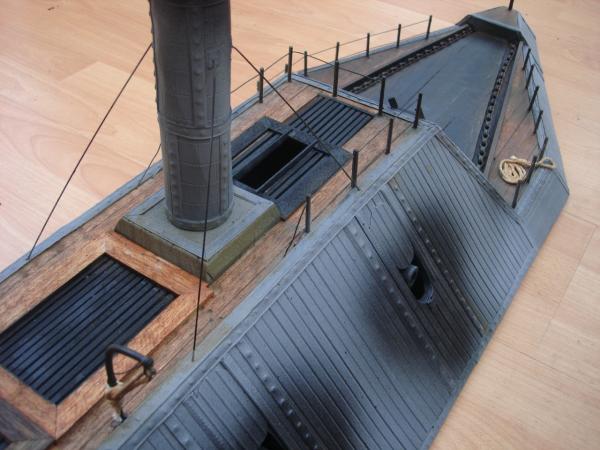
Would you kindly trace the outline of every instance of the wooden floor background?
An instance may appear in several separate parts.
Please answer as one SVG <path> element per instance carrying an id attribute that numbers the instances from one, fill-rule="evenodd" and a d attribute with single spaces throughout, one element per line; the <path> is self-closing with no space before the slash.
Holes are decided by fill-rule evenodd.
<path id="1" fill-rule="evenodd" d="M 470 449 L 475 448 L 600 448 L 600 0 L 516 0 L 516 4 L 536 33 L 571 194 L 570 199 L 491 342 L 469 380 L 434 443 L 434 448 Z M 100 121 L 150 41 L 147 0 L 0 0 L 0 236 L 0 268 L 29 250 L 63 184 Z M 234 42 L 258 65 L 267 66 L 291 45 L 300 50 L 316 51 L 342 41 L 420 21 L 434 13 L 434 30 L 455 22 L 467 14 L 499 5 L 491 0 L 232 0 Z M 158 146 L 151 54 L 147 56 L 105 123 L 57 209 L 45 235 L 68 222 L 145 168 Z M 251 69 L 234 54 L 232 88 L 252 75 Z M 254 91 L 253 81 L 233 94 L 234 106 Z M 372 46 L 395 39 L 392 32 L 373 38 Z M 342 55 L 359 50 L 365 41 L 343 48 Z M 405 29 L 405 36 L 424 31 L 423 24 Z M 283 69 L 283 60 L 267 73 L 273 75 Z M 320 56 L 331 60 L 331 52 Z"/>

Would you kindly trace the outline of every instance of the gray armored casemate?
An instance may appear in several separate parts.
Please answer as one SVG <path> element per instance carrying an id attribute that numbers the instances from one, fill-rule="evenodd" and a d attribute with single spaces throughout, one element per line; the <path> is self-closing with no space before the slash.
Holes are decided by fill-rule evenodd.
<path id="1" fill-rule="evenodd" d="M 150 13 L 152 22 L 158 117 L 160 128 L 165 184 L 166 203 L 169 220 L 177 227 L 190 230 L 202 230 L 216 227 L 225 221 L 231 212 L 233 200 L 230 141 L 230 126 L 231 120 L 230 93 L 231 29 L 229 0 L 150 0 Z M 211 161 L 211 126 L 213 138 Z M 214 103 L 214 125 L 212 107 Z M 207 189 L 211 194 L 207 200 Z"/>

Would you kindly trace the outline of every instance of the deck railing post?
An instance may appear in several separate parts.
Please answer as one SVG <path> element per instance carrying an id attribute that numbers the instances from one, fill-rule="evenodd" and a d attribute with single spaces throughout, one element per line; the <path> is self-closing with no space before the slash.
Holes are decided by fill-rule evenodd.
<path id="1" fill-rule="evenodd" d="M 383 110 L 385 97 L 385 86 L 386 80 L 384 77 L 381 79 L 380 88 L 380 94 L 379 98 L 378 115 L 382 116 L 381 115 L 383 114 Z"/>
<path id="2" fill-rule="evenodd" d="M 425 40 L 429 39 L 431 29 L 432 19 L 432 15 L 430 15 L 428 21 L 428 23 L 426 35 Z"/>
<path id="3" fill-rule="evenodd" d="M 392 140 L 393 136 L 393 131 L 394 119 L 390 117 L 389 122 L 386 147 L 385 152 L 386 155 L 389 155 L 391 151 Z"/>
<path id="4" fill-rule="evenodd" d="M 335 97 L 337 96 L 338 86 L 339 66 L 339 61 L 335 61 L 334 66 L 333 81 L 332 92 L 332 96 Z"/>
<path id="5" fill-rule="evenodd" d="M 338 61 L 339 59 L 339 54 L 340 46 L 340 42 L 338 42 L 336 43 L 335 54 L 335 59 L 333 60 Z"/>
<path id="6" fill-rule="evenodd" d="M 513 9 L 514 4 L 514 0 L 510 0 L 508 8 L 509 12 L 510 11 Z"/>
<path id="7" fill-rule="evenodd" d="M 528 107 L 528 111 L 530 111 L 532 110 L 536 99 L 539 91 L 539 86 L 536 86 Z"/>
<path id="8" fill-rule="evenodd" d="M 418 94 L 417 105 L 415 111 L 415 115 L 413 124 L 413 128 L 417 128 L 418 127 L 421 110 L 421 109 L 423 94 L 421 93 Z"/>
<path id="9" fill-rule="evenodd" d="M 370 33 L 367 33 L 366 40 L 366 57 L 369 57 L 370 55 Z"/>
<path id="10" fill-rule="evenodd" d="M 396 44 L 396 48 L 399 48 L 400 44 L 401 36 L 401 30 L 402 26 L 400 23 L 398 26 L 397 33 Z"/>
<path id="11" fill-rule="evenodd" d="M 537 118 L 535 124 L 533 134 L 537 134 L 538 129 L 541 123 L 543 114 L 545 112 L 542 110 L 540 110 Z"/>
<path id="12" fill-rule="evenodd" d="M 311 229 L 311 195 L 307 196 L 306 195 L 305 214 L 305 233 L 310 233 Z"/>
<path id="13" fill-rule="evenodd" d="M 528 48 L 528 49 L 524 62 L 522 69 L 523 70 L 525 70 L 529 61 L 529 60 L 531 56 L 531 48 Z"/>
<path id="14" fill-rule="evenodd" d="M 519 196 L 520 188 L 522 183 L 523 182 L 519 181 L 516 186 L 513 198 L 512 204 L 512 208 L 515 209 L 517 205 Z"/>
<path id="15" fill-rule="evenodd" d="M 258 90 L 259 102 L 259 103 L 263 103 L 264 89 L 264 69 L 262 66 L 259 70 Z"/>
<path id="16" fill-rule="evenodd" d="M 532 79 L 534 70 L 534 66 L 532 65 L 526 81 L 526 85 L 525 88 L 527 90 Z"/>
<path id="17" fill-rule="evenodd" d="M 292 77 L 293 51 L 293 47 L 291 46 L 289 47 L 288 56 L 288 63 L 287 78 L 288 82 L 292 82 Z"/>
<path id="18" fill-rule="evenodd" d="M 540 161 L 543 160 L 548 143 L 549 139 L 548 137 L 545 137 L 540 153 L 539 158 L 538 158 Z"/>
<path id="19" fill-rule="evenodd" d="M 356 150 L 354 150 L 353 153 L 352 165 L 351 178 L 351 188 L 356 188 L 357 184 L 358 160 L 359 152 Z"/>
<path id="20" fill-rule="evenodd" d="M 536 168 L 537 158 L 537 156 L 533 156 L 532 162 L 527 174 L 526 181 L 524 181 L 528 184 L 529 183 L 533 173 Z"/>
<path id="21" fill-rule="evenodd" d="M 303 72 L 305 77 L 309 76 L 308 75 L 308 53 L 305 49 L 304 51 L 304 72 Z"/>

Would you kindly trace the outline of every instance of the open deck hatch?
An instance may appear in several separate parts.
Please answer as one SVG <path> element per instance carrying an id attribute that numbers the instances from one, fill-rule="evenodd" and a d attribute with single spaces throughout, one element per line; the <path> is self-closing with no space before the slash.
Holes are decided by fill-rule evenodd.
<path id="1" fill-rule="evenodd" d="M 286 124 L 264 117 L 243 133 L 232 143 L 233 171 L 233 178 L 239 186 L 275 203 L 283 219 L 287 218 L 304 200 L 306 196 L 314 193 L 332 177 L 350 158 L 350 154 L 340 147 L 357 133 L 372 117 L 369 113 L 337 100 L 318 95 L 299 112 L 301 119 L 295 115 L 291 116 Z"/>

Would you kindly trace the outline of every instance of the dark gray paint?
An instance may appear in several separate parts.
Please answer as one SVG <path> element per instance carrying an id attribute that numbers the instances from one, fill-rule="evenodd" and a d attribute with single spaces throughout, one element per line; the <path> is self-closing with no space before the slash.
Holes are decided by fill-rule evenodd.
<path id="1" fill-rule="evenodd" d="M 158 117 L 165 174 L 166 203 L 169 219 L 177 227 L 189 230 L 211 229 L 223 223 L 231 212 L 233 201 L 230 142 L 231 113 L 230 102 L 231 40 L 230 5 L 228 0 L 150 0 L 150 13 L 152 23 Z"/>
<path id="2" fill-rule="evenodd" d="M 463 38 L 443 49 L 386 78 L 386 98 L 395 97 L 401 109 L 415 110 L 416 97 L 419 92 L 423 93 L 423 103 L 422 108 L 425 118 L 440 125 L 452 139 L 469 157 L 473 158 L 488 100 L 494 84 L 508 44 L 506 40 L 487 34 L 476 32 Z M 379 98 L 380 86 L 376 85 L 361 93 L 362 96 L 375 100 Z"/>
<path id="3" fill-rule="evenodd" d="M 538 243 L 529 237 L 528 226 L 501 198 L 483 176 L 439 128 L 425 123 L 362 181 L 363 191 L 355 192 L 291 253 L 279 271 L 267 278 L 217 330 L 201 350 L 205 355 L 199 365 L 183 365 L 174 381 L 164 384 L 104 446 L 108 448 L 150 448 L 149 443 L 160 435 L 171 434 L 184 448 L 257 448 L 259 425 L 266 422 L 289 448 L 419 448 L 428 446 L 507 306 L 536 253 Z M 398 272 L 416 253 L 433 282 L 435 299 L 431 305 L 419 305 Z M 253 432 L 230 415 L 249 402 L 259 410 Z M 227 387 L 207 389 L 206 380 L 221 378 L 224 372 L 230 376 Z M 553 208 L 538 211 L 537 221 L 555 213 Z M 186 405 L 192 403 L 203 406 L 192 414 Z M 560 185 L 548 185 L 548 189 L 561 189 Z M 200 428 L 204 434 L 190 435 Z M 228 406 L 220 412 L 216 405 Z M 172 428 L 176 418 L 180 427 Z"/>
<path id="4" fill-rule="evenodd" d="M 242 133 L 232 142 L 233 170 L 236 185 L 263 198 L 270 200 L 276 205 L 282 219 L 286 219 L 305 201 L 306 196 L 315 194 L 350 158 L 350 154 L 336 144 L 332 145 L 334 140 L 328 140 L 331 136 L 343 140 L 358 132 L 366 122 L 372 117 L 351 107 L 350 110 L 360 114 L 358 123 L 355 117 L 341 117 L 342 121 L 335 121 L 335 115 L 330 122 L 336 122 L 330 126 L 344 129 L 349 124 L 348 132 L 337 136 L 326 128 L 316 127 L 313 131 L 320 134 L 321 143 L 315 141 L 314 137 L 299 128 L 264 117 Z M 286 138 L 290 138 L 303 145 L 302 151 L 282 167 L 272 173 L 269 179 L 260 186 L 251 187 L 244 183 L 244 176 L 255 171 L 260 164 L 272 158 L 272 151 L 277 151 L 277 144 Z"/>
<path id="5" fill-rule="evenodd" d="M 257 448 L 268 425 L 289 448 L 421 448 L 429 445 L 502 316 L 568 195 L 562 171 L 536 171 L 516 210 L 510 208 L 466 155 L 436 126 L 423 120 L 418 130 L 409 134 L 403 144 L 361 180 L 361 192 L 352 192 L 343 204 L 317 226 L 267 279 L 202 343 L 199 352 L 203 357 L 198 365 L 183 363 L 173 379 L 161 386 L 105 444 L 105 448 L 150 448 L 154 437 L 164 435 L 190 440 L 166 447 Z M 417 255 L 433 283 L 434 301 L 428 305 L 418 304 L 399 272 Z M 256 425 L 252 430 L 228 415 L 250 402 Z M 550 120 L 542 131 L 551 138 L 547 154 L 558 157 L 558 147 Z M 228 386 L 208 391 L 206 380 L 220 377 L 228 373 Z M 192 401 L 204 406 L 203 412 L 191 414 L 184 406 Z M 174 417 L 188 422 L 173 429 Z M 226 404 L 229 411 L 217 411 L 215 404 Z M 189 436 L 197 428 L 204 430 L 204 435 Z M 545 108 L 547 99 L 543 94 L 539 99 Z"/>
<path id="6" fill-rule="evenodd" d="M 272 274 L 199 346 L 200 363 L 190 364 L 187 358 L 166 382 L 106 441 L 104 448 L 255 448 L 270 425 L 291 448 L 316 445 L 345 446 L 349 439 L 359 447 L 368 442 L 428 446 L 520 282 L 568 194 L 560 172 L 537 171 L 516 212 L 510 209 L 478 171 L 437 128 L 422 121 L 420 129 L 360 181 L 362 191 L 352 193 L 342 206 L 315 228 Z M 447 255 L 466 260 L 469 271 L 485 267 L 489 244 L 482 240 L 485 234 L 472 223 L 464 232 L 475 236 L 470 252 L 453 252 L 449 238 L 460 238 L 464 230 L 456 225 L 461 213 L 472 213 L 463 217 L 491 217 L 504 223 L 492 237 L 500 248 L 507 246 L 519 268 L 501 264 L 499 274 L 515 274 L 509 285 L 499 284 L 504 295 L 491 322 L 476 311 L 486 311 L 495 296 L 471 298 L 467 293 L 484 288 L 479 281 L 461 278 L 448 270 Z M 410 192 L 395 187 L 394 177 L 401 172 L 419 178 L 426 188 L 422 195 L 435 200 L 444 193 L 437 184 L 447 187 L 452 178 L 474 190 L 475 194 L 464 206 L 449 206 L 437 216 L 411 214 Z M 410 293 L 390 268 L 410 258 L 407 242 L 424 255 L 423 262 L 429 269 L 445 302 L 423 307 L 411 302 Z M 263 347 L 255 329 L 262 325 L 273 326 L 287 317 L 289 327 L 280 338 L 297 344 L 275 354 L 278 342 L 270 340 Z M 366 208 L 389 216 L 384 225 L 401 226 L 392 243 L 379 237 L 386 230 L 363 229 L 372 215 Z M 325 268 L 328 280 L 314 273 L 313 265 L 333 250 L 349 255 Z M 444 165 L 434 158 L 424 176 L 412 162 L 445 151 L 451 158 Z M 342 297 L 317 292 L 307 297 L 300 289 L 314 279 L 334 293 L 346 288 Z M 342 270 L 352 270 L 369 290 L 350 289 L 356 282 L 335 275 Z M 335 393 L 357 382 L 360 389 L 343 398 Z M 507 283 L 497 273 L 482 277 L 483 283 Z M 421 386 L 429 387 L 435 398 L 429 401 Z M 449 181 L 441 182 L 439 173 L 448 170 Z M 206 380 L 223 380 L 225 385 L 207 385 Z M 392 396 L 384 387 L 393 379 Z M 373 416 L 365 413 L 376 405 L 378 410 Z M 347 429 L 349 437 L 336 440 Z M 484 230 L 494 225 L 481 221 Z M 456 330 L 444 325 L 457 323 Z M 556 140 L 551 151 L 558 153 Z M 306 336 L 294 331 L 301 327 Z M 550 122 L 547 132 L 554 135 Z M 363 374 L 376 372 L 372 378 Z M 502 261 L 508 254 L 499 253 Z"/>

